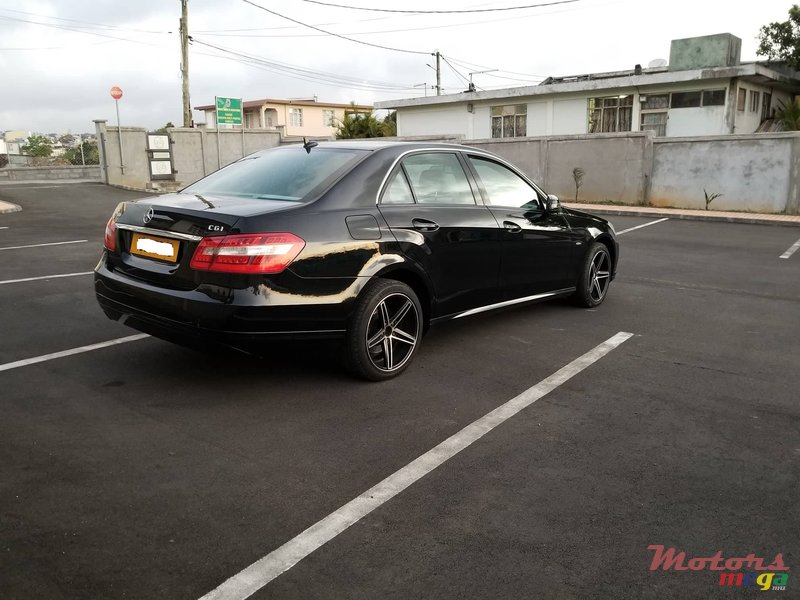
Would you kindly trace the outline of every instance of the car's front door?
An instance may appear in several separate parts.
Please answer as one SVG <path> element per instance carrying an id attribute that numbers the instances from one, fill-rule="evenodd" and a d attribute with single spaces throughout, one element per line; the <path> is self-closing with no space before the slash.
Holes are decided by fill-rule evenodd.
<path id="1" fill-rule="evenodd" d="M 501 227 L 503 244 L 501 275 L 501 284 L 508 298 L 517 298 L 560 290 L 574 286 L 572 263 L 576 245 L 580 240 L 577 234 L 570 230 L 567 220 L 557 211 L 546 210 L 546 198 L 517 173 L 502 163 L 483 156 L 469 155 L 468 162 L 474 171 L 485 202 Z"/>
<path id="2" fill-rule="evenodd" d="M 476 201 L 475 197 L 477 193 L 467 176 L 457 153 L 451 152 L 423 152 L 406 156 L 393 171 L 382 194 L 379 209 L 405 254 L 423 268 L 429 276 L 434 287 L 433 319 L 496 302 L 499 298 L 500 242 L 501 231 L 497 222 L 489 209 Z"/>

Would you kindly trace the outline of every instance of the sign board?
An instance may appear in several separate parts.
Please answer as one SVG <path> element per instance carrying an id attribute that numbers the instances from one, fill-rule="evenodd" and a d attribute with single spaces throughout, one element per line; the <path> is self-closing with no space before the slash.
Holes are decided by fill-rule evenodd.
<path id="1" fill-rule="evenodd" d="M 223 124 L 228 125 L 242 125 L 242 98 L 237 98 L 215 97 L 216 103 L 216 121 L 217 125 Z"/>
<path id="2" fill-rule="evenodd" d="M 121 88 L 117 86 L 115 86 L 111 88 L 110 93 L 113 99 L 118 100 L 122 98 L 123 94 L 123 92 Z"/>
<path id="3" fill-rule="evenodd" d="M 155 133 L 147 133 L 147 149 L 151 180 L 175 180 L 175 175 L 173 168 L 171 150 L 171 146 L 169 134 Z"/>

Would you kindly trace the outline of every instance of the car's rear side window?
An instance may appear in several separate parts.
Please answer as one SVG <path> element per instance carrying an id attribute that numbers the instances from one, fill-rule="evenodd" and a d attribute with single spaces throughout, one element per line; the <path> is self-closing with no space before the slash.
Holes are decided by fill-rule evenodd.
<path id="1" fill-rule="evenodd" d="M 407 174 L 418 204 L 476 204 L 470 184 L 458 158 L 455 153 L 437 152 L 433 153 L 414 154 L 405 158 L 402 163 Z"/>
<path id="2" fill-rule="evenodd" d="M 414 199 L 412 192 L 405 175 L 400 167 L 395 173 L 386 187 L 381 200 L 381 204 L 414 204 Z"/>

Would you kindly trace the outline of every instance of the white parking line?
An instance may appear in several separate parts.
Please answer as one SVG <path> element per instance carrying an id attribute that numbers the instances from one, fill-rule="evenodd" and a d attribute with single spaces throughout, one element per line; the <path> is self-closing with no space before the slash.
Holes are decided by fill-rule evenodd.
<path id="1" fill-rule="evenodd" d="M 663 222 L 669 220 L 669 218 L 663 218 L 659 219 L 633 227 L 617 232 L 617 235 L 621 235 L 625 233 L 629 232 L 646 227 Z"/>
<path id="2" fill-rule="evenodd" d="M 0 250 L 9 250 L 31 248 L 37 247 L 52 246 L 69 244 L 84 243 L 89 241 L 87 240 L 75 240 L 71 241 L 65 241 L 61 242 L 47 243 L 28 245 L 9 247 L 0 247 Z"/>
<path id="3" fill-rule="evenodd" d="M 800 239 L 798 239 L 789 249 L 780 256 L 781 259 L 789 259 L 800 247 Z"/>
<path id="4" fill-rule="evenodd" d="M 10 229 L 8 228 L 10 227 L 5 226 L 1 227 L 0 226 L 0 230 Z"/>
<path id="5" fill-rule="evenodd" d="M 313 552 L 364 517 L 497 427 L 599 360 L 631 337 L 632 333 L 620 332 L 537 384 L 474 422 L 304 531 L 294 538 L 237 574 L 201 598 L 201 600 L 242 600 L 249 597 Z"/>
<path id="6" fill-rule="evenodd" d="M 67 350 L 4 364 L 0 364 L 0 372 L 10 370 L 56 359 L 96 350 L 116 345 L 139 340 L 150 337 L 147 333 L 134 335 Z"/>
<path id="7" fill-rule="evenodd" d="M 53 279 L 87 275 L 91 275 L 93 271 L 83 272 L 65 274 L 61 274 L 44 276 L 27 278 L 8 280 L 0 281 L 0 285 L 18 283 Z"/>

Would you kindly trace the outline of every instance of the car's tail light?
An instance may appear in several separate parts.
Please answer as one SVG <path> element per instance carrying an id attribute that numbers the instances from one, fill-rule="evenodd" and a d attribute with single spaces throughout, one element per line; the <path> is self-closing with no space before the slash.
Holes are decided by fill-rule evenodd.
<path id="1" fill-rule="evenodd" d="M 196 249 L 190 263 L 191 268 L 198 270 L 218 272 L 265 274 L 280 273 L 295 259 L 305 246 L 304 240 L 290 233 L 256 233 L 222 236 L 211 236 L 203 238 Z"/>
<path id="2" fill-rule="evenodd" d="M 109 220 L 105 228 L 104 239 L 104 247 L 111 252 L 115 252 L 117 247 L 116 241 L 117 237 L 117 233 L 116 220 L 117 216 L 116 212 Z"/>

